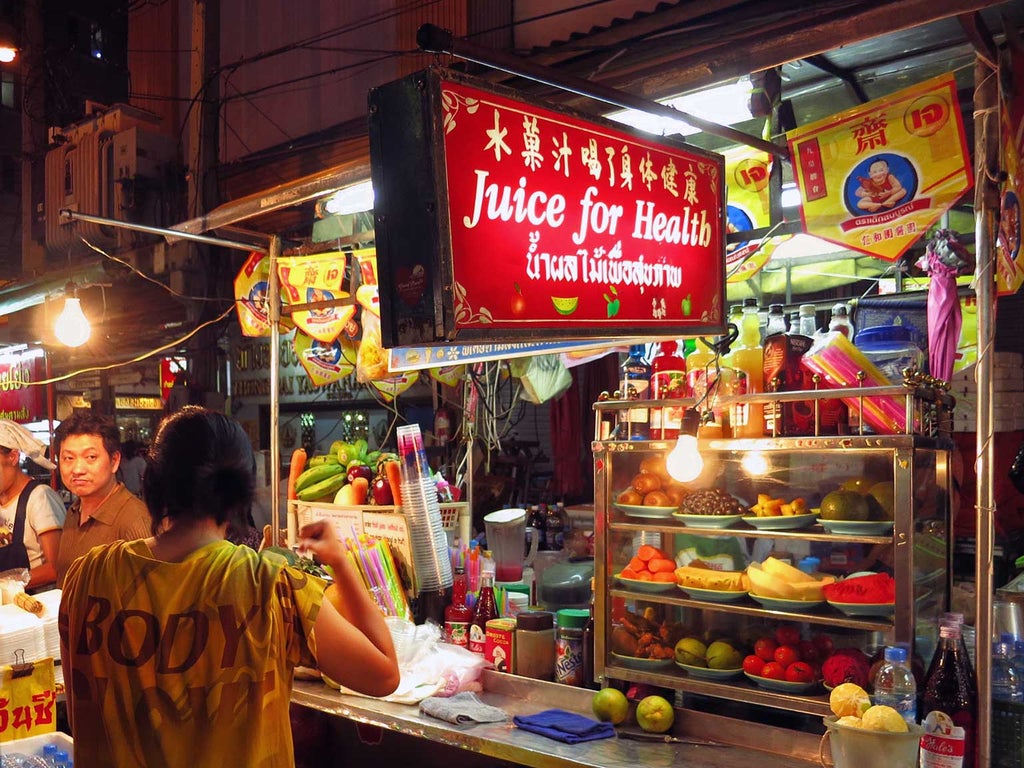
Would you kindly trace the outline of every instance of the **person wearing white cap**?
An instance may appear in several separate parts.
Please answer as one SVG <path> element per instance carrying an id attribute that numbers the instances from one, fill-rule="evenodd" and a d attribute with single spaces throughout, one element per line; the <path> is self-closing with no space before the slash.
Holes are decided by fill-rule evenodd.
<path id="1" fill-rule="evenodd" d="M 0 420 L 0 572 L 21 568 L 27 569 L 30 576 L 25 590 L 32 592 L 54 586 L 56 579 L 56 563 L 66 512 L 62 500 L 52 488 L 29 477 L 20 464 L 23 454 L 41 467 L 51 470 L 56 466 L 44 457 L 45 445 L 39 441 L 22 425 L 8 420 Z"/>

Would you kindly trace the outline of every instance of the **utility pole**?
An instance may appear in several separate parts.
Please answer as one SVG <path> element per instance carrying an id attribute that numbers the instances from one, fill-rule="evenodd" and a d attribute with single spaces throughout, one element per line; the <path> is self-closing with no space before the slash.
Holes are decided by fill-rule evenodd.
<path id="1" fill-rule="evenodd" d="M 190 88 L 192 99 L 188 106 L 188 124 L 186 152 L 188 211 L 189 218 L 197 217 L 218 205 L 216 181 L 213 172 L 218 160 L 218 115 L 220 98 L 219 85 L 220 0 L 194 0 L 191 37 Z M 215 330 L 204 330 L 195 336 L 190 347 L 188 375 L 190 387 L 203 395 L 203 402 L 213 408 L 219 405 L 210 396 L 216 391 L 218 363 Z M 209 277 L 216 272 L 211 266 L 210 245 L 189 242 L 187 248 L 188 258 L 179 273 L 184 293 L 191 295 L 201 292 L 206 296 L 214 287 Z M 192 321 L 201 322 L 206 319 L 207 304 L 201 302 Z M 172 272 L 172 285 L 176 282 Z"/>
<path id="2" fill-rule="evenodd" d="M 25 0 L 23 10 L 22 44 L 18 56 L 20 73 L 21 164 L 21 228 L 22 274 L 27 276 L 43 274 L 46 270 L 46 252 L 41 234 L 36 238 L 37 205 L 42 203 L 45 186 L 45 152 L 47 145 L 47 126 L 45 120 L 45 98 L 43 59 L 43 28 L 41 0 Z"/>

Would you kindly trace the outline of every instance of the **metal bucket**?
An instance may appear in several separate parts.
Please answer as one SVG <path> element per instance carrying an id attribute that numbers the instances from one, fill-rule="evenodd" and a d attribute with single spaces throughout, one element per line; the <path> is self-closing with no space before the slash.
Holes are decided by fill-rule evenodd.
<path id="1" fill-rule="evenodd" d="M 862 729 L 838 724 L 835 716 L 824 717 L 824 723 L 827 729 L 819 745 L 819 757 L 821 764 L 827 768 L 860 768 L 877 765 L 887 768 L 917 768 L 920 740 L 924 730 L 920 725 L 912 725 L 908 733 L 895 733 Z M 830 761 L 826 762 L 826 745 L 830 754 Z"/>

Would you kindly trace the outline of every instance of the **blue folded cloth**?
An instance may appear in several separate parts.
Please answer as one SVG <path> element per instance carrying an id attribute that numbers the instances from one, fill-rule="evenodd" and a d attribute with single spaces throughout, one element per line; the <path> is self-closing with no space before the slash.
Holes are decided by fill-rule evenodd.
<path id="1" fill-rule="evenodd" d="M 513 723 L 520 728 L 561 742 L 573 744 L 592 740 L 615 737 L 615 729 L 611 723 L 601 722 L 591 718 L 559 709 L 549 709 L 532 715 L 514 716 Z"/>

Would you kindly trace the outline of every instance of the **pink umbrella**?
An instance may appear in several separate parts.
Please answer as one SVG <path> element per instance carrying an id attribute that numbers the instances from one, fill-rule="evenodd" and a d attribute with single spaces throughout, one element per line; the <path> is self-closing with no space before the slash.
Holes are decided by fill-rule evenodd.
<path id="1" fill-rule="evenodd" d="M 951 379 L 962 322 L 956 279 L 958 275 L 973 270 L 973 259 L 951 230 L 941 229 L 928 241 L 925 253 L 916 265 L 928 272 L 931 276 L 927 302 L 927 320 L 930 376 L 947 382 Z"/>

